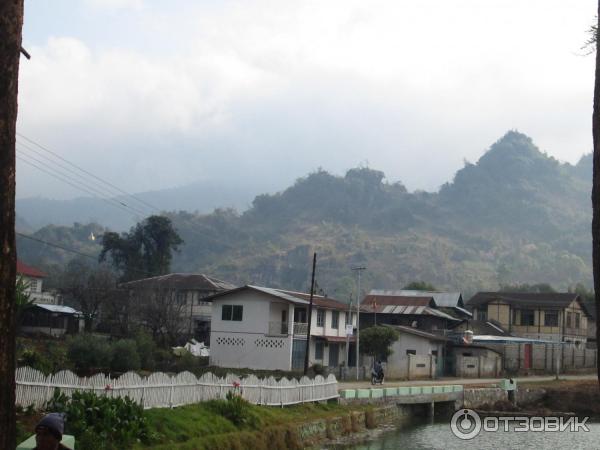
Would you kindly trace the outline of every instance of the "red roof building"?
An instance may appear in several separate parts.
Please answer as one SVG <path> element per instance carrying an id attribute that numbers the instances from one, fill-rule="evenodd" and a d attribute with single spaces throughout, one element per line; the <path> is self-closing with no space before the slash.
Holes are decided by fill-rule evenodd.
<path id="1" fill-rule="evenodd" d="M 43 272 L 31 266 L 25 264 L 18 260 L 17 261 L 17 274 L 19 275 L 26 276 L 34 278 L 45 278 L 47 275 Z"/>

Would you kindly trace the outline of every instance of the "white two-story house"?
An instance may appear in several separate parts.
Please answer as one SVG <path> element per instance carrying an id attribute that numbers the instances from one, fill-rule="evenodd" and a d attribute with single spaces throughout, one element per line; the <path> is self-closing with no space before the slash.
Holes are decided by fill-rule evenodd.
<path id="1" fill-rule="evenodd" d="M 212 306 L 210 349 L 210 364 L 222 367 L 279 370 L 301 370 L 304 366 L 308 327 L 309 294 L 256 286 L 248 285 L 211 296 Z M 355 339 L 353 330 L 356 326 L 356 313 L 349 311 L 348 304 L 326 297 L 314 295 L 309 345 L 309 365 L 319 364 L 332 368 L 347 363 L 347 357 L 350 349 L 350 365 L 354 365 Z"/>

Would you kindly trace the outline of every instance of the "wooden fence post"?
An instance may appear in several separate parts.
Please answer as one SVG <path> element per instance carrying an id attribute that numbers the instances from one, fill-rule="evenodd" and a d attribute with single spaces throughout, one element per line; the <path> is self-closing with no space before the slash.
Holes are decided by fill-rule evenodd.
<path id="1" fill-rule="evenodd" d="M 172 408 L 173 406 L 172 402 L 173 394 L 174 385 L 173 384 L 173 380 L 171 377 L 171 381 L 169 395 L 169 408 Z"/>

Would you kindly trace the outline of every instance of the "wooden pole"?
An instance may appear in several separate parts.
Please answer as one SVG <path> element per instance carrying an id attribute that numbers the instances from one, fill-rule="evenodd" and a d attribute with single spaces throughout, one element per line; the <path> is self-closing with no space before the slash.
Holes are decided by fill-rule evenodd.
<path id="1" fill-rule="evenodd" d="M 595 82 L 594 89 L 592 127 L 593 141 L 593 167 L 592 200 L 592 245 L 593 267 L 595 299 L 596 310 L 600 310 L 600 52 L 597 51 L 598 42 L 595 42 L 596 52 Z M 599 0 L 597 12 L 597 22 L 596 26 L 600 25 L 600 2 Z M 596 327 L 596 334 L 597 341 L 600 341 L 600 327 Z M 597 371 L 598 381 L 600 385 L 600 365 L 598 365 Z M 595 31 L 594 39 L 597 41 L 598 27 Z"/>
<path id="2" fill-rule="evenodd" d="M 314 286 L 315 279 L 316 261 L 317 255 L 315 251 L 313 258 L 313 263 L 311 281 L 311 286 L 309 306 L 308 317 L 307 335 L 306 344 L 305 354 L 304 369 L 304 375 L 307 375 L 309 363 L 310 340 L 311 332 L 312 310 L 313 306 Z"/>
<path id="3" fill-rule="evenodd" d="M 2 0 L 0 4 L 0 250 L 0 449 L 12 449 L 16 447 L 15 388 L 15 335 L 16 331 L 15 304 L 16 265 L 15 226 L 15 151 L 19 62 L 21 51 L 22 31 L 24 7 L 24 0 Z"/>

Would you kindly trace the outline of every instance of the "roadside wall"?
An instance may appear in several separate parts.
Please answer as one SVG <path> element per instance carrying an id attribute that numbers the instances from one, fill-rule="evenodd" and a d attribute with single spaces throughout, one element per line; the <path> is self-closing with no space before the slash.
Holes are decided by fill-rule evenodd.
<path id="1" fill-rule="evenodd" d="M 510 373 L 527 373 L 550 374 L 555 373 L 558 363 L 560 373 L 571 372 L 580 372 L 591 371 L 595 369 L 597 364 L 597 357 L 596 350 L 587 348 L 583 345 L 568 344 L 564 345 L 550 344 L 507 344 L 499 346 L 499 350 L 503 351 L 503 366 Z"/>
<path id="2" fill-rule="evenodd" d="M 464 356 L 460 354 L 456 354 L 455 375 L 462 378 L 495 378 L 500 376 L 502 366 L 502 362 L 500 356 Z"/>
<path id="3" fill-rule="evenodd" d="M 476 409 L 485 404 L 491 405 L 498 401 L 508 401 L 508 392 L 500 388 L 479 388 L 477 389 L 464 389 L 464 394 L 463 407 L 466 408 Z"/>

